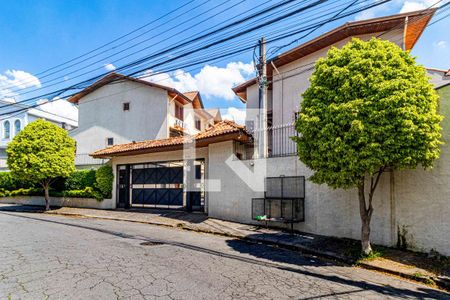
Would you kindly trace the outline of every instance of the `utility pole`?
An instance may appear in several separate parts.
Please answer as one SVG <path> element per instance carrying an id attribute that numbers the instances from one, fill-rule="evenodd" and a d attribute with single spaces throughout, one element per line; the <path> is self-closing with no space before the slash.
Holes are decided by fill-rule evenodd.
<path id="1" fill-rule="evenodd" d="M 259 157 L 262 158 L 262 157 L 266 158 L 268 154 L 268 144 L 267 121 L 267 107 L 268 103 L 267 98 L 267 73 L 266 50 L 266 41 L 264 37 L 262 37 L 259 42 L 259 63 L 258 67 L 259 97 L 259 113 L 258 117 L 259 119 L 258 152 Z"/>

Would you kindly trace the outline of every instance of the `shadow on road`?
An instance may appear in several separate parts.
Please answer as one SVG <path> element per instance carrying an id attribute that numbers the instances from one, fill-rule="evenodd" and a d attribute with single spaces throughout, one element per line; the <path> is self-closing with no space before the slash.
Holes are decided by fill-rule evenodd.
<path id="1" fill-rule="evenodd" d="M 203 253 L 235 260 L 242 262 L 281 270 L 300 274 L 321 279 L 355 288 L 355 289 L 338 294 L 321 295 L 316 297 L 302 298 L 298 299 L 314 299 L 329 296 L 338 296 L 343 294 L 356 293 L 365 290 L 372 290 L 384 296 L 409 297 L 415 298 L 450 299 L 449 294 L 429 288 L 423 287 L 419 287 L 417 291 L 408 290 L 385 285 L 379 285 L 369 282 L 363 281 L 359 281 L 348 278 L 335 275 L 329 275 L 311 271 L 310 268 L 305 268 L 305 266 L 316 267 L 325 266 L 331 264 L 315 259 L 311 259 L 291 251 L 272 247 L 265 245 L 246 242 L 241 240 L 233 239 L 228 240 L 227 243 L 232 249 L 246 256 L 232 254 L 183 243 L 165 240 L 155 239 L 151 239 L 141 236 L 126 234 L 122 232 L 84 225 L 23 215 L 14 210 L 14 213 L 3 211 L 0 214 L 42 222 L 44 222 L 90 230 L 123 238 L 138 240 L 144 242 L 161 243 Z M 246 257 L 247 255 L 253 256 L 256 258 Z M 286 265 L 295 265 L 295 267 Z"/>

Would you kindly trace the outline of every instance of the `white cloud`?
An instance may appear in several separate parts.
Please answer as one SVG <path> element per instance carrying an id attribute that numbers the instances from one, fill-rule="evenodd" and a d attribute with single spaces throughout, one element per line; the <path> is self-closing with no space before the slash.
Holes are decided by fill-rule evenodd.
<path id="1" fill-rule="evenodd" d="M 435 8 L 439 7 L 439 4 L 437 0 L 405 0 L 402 7 L 400 10 L 400 13 L 408 12 L 426 9 L 431 7 Z"/>
<path id="2" fill-rule="evenodd" d="M 240 109 L 233 107 L 229 107 L 229 108 L 221 110 L 222 118 L 222 119 L 226 120 L 230 120 L 234 121 L 239 124 L 244 124 L 245 122 L 246 113 L 245 109 Z"/>
<path id="3" fill-rule="evenodd" d="M 39 104 L 46 103 L 38 107 L 42 110 L 59 116 L 68 118 L 74 120 L 78 121 L 78 108 L 64 99 L 62 99 L 56 98 L 49 102 L 47 99 L 41 99 L 36 102 Z"/>
<path id="4" fill-rule="evenodd" d="M 117 68 L 112 64 L 110 62 L 109 64 L 105 64 L 104 66 L 105 70 L 109 71 L 113 71 Z"/>
<path id="5" fill-rule="evenodd" d="M 395 0 L 380 5 L 364 11 L 356 15 L 355 16 L 355 20 L 362 20 L 369 19 L 377 17 L 384 15 L 389 15 L 397 12 L 402 13 L 420 10 L 426 9 L 431 7 L 436 8 L 440 6 L 440 3 L 437 4 L 438 0 Z M 375 0 L 375 2 L 379 2 L 383 0 Z"/>
<path id="6" fill-rule="evenodd" d="M 231 89 L 234 86 L 245 81 L 252 74 L 254 69 L 253 64 L 246 64 L 242 62 L 230 62 L 223 68 L 215 66 L 207 65 L 202 68 L 199 73 L 193 75 L 182 70 L 178 70 L 170 74 L 166 73 L 156 74 L 143 79 L 146 80 L 173 87 L 182 92 L 194 90 L 198 90 L 206 97 L 215 97 L 230 100 L 234 99 L 235 95 Z M 147 74 L 152 74 L 152 72 L 148 70 Z"/>
<path id="7" fill-rule="evenodd" d="M 356 21 L 369 19 L 374 18 L 378 16 L 390 8 L 391 2 L 387 2 L 378 6 L 365 10 L 355 15 L 355 19 Z M 373 2 L 379 2 L 383 0 L 381 0 L 377 0 Z M 362 3 L 360 6 L 363 7 Z"/>
<path id="8" fill-rule="evenodd" d="M 11 102 L 15 102 L 15 99 L 18 95 L 18 90 L 33 87 L 41 88 L 41 84 L 38 78 L 27 72 L 19 70 L 8 70 L 1 74 L 0 75 L 0 99 L 4 101 Z"/>
<path id="9" fill-rule="evenodd" d="M 447 42 L 442 40 L 434 43 L 433 42 L 434 47 L 441 49 L 443 49 L 447 47 Z"/>

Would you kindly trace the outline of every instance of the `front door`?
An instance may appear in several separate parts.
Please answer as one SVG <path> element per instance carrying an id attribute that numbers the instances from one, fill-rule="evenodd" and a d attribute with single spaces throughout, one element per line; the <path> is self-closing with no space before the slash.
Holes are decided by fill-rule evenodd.
<path id="1" fill-rule="evenodd" d="M 120 208 L 130 208 L 129 194 L 130 188 L 129 184 L 130 172 L 129 174 L 130 167 L 128 166 L 118 166 L 118 200 L 117 207 Z"/>

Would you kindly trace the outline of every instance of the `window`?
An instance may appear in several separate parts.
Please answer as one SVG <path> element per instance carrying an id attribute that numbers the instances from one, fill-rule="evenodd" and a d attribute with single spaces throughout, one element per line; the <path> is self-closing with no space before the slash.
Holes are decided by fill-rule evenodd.
<path id="1" fill-rule="evenodd" d="M 14 126 L 15 132 L 14 132 L 16 136 L 21 130 L 21 121 L 17 119 L 16 121 L 15 119 Z"/>
<path id="2" fill-rule="evenodd" d="M 197 118 L 195 118 L 195 127 L 197 130 L 201 130 L 201 120 Z"/>
<path id="3" fill-rule="evenodd" d="M 129 111 L 130 109 L 130 103 L 128 102 L 124 103 L 123 104 L 123 111 Z"/>
<path id="4" fill-rule="evenodd" d="M 107 146 L 110 146 L 114 145 L 114 139 L 112 137 L 108 137 L 110 138 L 107 138 Z"/>
<path id="5" fill-rule="evenodd" d="M 4 128 L 3 129 L 3 138 L 7 139 L 10 138 L 10 123 L 9 121 L 5 121 L 3 124 Z"/>
<path id="6" fill-rule="evenodd" d="M 184 110 L 183 106 L 177 103 L 175 103 L 175 117 L 178 119 L 183 121 L 184 119 Z"/>

